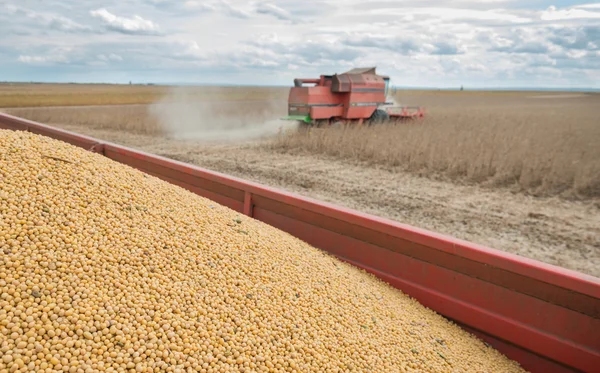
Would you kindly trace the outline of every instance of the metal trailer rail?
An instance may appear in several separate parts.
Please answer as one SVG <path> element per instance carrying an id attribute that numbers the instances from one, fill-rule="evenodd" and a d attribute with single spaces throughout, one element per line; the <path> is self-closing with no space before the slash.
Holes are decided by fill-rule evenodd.
<path id="1" fill-rule="evenodd" d="M 5 114 L 0 114 L 0 128 L 27 131 L 51 137 L 96 152 L 172 183 L 287 232 L 346 261 L 371 272 L 476 335 L 533 373 L 600 372 L 600 279 L 590 276 L 377 217 L 274 189 L 198 167 Z"/>

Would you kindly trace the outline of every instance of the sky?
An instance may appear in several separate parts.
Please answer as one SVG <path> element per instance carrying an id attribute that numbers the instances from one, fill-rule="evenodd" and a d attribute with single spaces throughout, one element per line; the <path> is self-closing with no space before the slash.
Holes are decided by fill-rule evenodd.
<path id="1" fill-rule="evenodd" d="M 292 85 L 294 78 L 317 78 L 321 74 L 341 73 L 355 67 L 377 67 L 377 72 L 390 76 L 394 86 L 427 87 L 517 87 L 600 88 L 600 4 L 582 1 L 502 0 L 283 0 L 261 1 L 213 0 L 44 0 L 0 0 L 0 81 L 140 83 L 160 83 Z"/>

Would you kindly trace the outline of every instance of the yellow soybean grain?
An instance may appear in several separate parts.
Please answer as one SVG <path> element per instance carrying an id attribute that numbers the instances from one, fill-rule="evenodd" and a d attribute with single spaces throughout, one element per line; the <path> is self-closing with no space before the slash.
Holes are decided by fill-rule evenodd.
<path id="1" fill-rule="evenodd" d="M 391 286 L 287 234 L 192 193 L 104 157 L 55 140 L 30 133 L 1 130 L 0 143 L 0 372 L 387 372 L 523 372 L 519 365 Z"/>

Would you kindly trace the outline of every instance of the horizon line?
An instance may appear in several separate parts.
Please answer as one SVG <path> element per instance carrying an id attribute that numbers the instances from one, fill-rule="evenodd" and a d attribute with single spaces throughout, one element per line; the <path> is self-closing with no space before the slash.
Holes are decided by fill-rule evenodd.
<path id="1" fill-rule="evenodd" d="M 11 84 L 37 84 L 41 85 L 45 84 L 68 85 L 117 85 L 156 86 L 182 86 L 215 87 L 253 87 L 276 88 L 291 88 L 291 85 L 275 84 L 260 84 L 206 83 L 168 82 L 140 82 L 136 83 L 132 82 L 121 83 L 117 82 L 81 82 L 37 81 L 16 81 L 0 80 L 0 85 Z M 580 86 L 572 87 L 542 86 L 504 86 L 473 86 L 471 87 L 463 85 L 438 87 L 434 86 L 404 86 L 394 85 L 389 88 L 399 90 L 436 90 L 491 91 L 576 91 L 583 92 L 587 91 L 594 92 L 600 92 L 600 87 L 596 88 Z"/>

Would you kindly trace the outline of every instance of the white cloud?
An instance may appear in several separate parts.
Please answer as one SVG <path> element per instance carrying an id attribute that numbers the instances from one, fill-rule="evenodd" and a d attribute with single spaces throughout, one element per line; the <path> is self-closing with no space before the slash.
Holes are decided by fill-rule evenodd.
<path id="1" fill-rule="evenodd" d="M 594 3 L 592 4 L 584 4 L 575 6 L 574 8 L 592 9 L 600 9 L 600 3 Z"/>
<path id="2" fill-rule="evenodd" d="M 565 9 L 558 9 L 554 6 L 550 6 L 546 11 L 542 12 L 540 18 L 546 21 L 564 20 L 571 19 L 600 19 L 600 4 L 591 4 L 586 7 L 585 6 L 581 6 Z M 589 11 L 584 9 L 593 9 L 593 11 Z"/>
<path id="3" fill-rule="evenodd" d="M 281 8 L 276 5 L 269 3 L 259 3 L 256 8 L 256 12 L 260 14 L 270 15 L 281 20 L 288 21 L 292 21 L 293 19 L 291 15 L 288 11 Z"/>
<path id="4" fill-rule="evenodd" d="M 158 6 L 167 7 L 173 9 L 179 9 L 188 12 L 194 12 L 191 14 L 206 13 L 216 13 L 235 18 L 242 19 L 248 19 L 252 18 L 253 14 L 251 9 L 247 9 L 247 4 L 240 5 L 234 4 L 228 0 L 188 0 L 183 2 L 179 2 L 159 3 Z"/>
<path id="5" fill-rule="evenodd" d="M 571 51 L 567 51 L 566 54 L 569 58 L 575 59 L 579 59 L 584 57 L 587 56 L 587 52 L 586 51 L 576 50 L 569 50 Z"/>
<path id="6" fill-rule="evenodd" d="M 191 10 L 212 11 L 216 11 L 217 9 L 215 5 L 210 3 L 203 2 L 190 0 L 191 1 L 185 1 L 182 6 L 186 9 Z"/>
<path id="7" fill-rule="evenodd" d="M 437 55 L 452 55 L 464 53 L 465 47 L 460 45 L 452 36 L 444 35 L 429 35 L 407 34 L 399 36 L 384 34 L 356 33 L 352 33 L 344 37 L 339 41 L 347 46 L 370 48 L 376 48 L 393 52 L 402 55 L 406 55 L 422 53 Z"/>
<path id="8" fill-rule="evenodd" d="M 0 44 L 0 61 L 5 71 L 19 71 L 21 75 L 0 76 L 0 80 L 23 79 L 44 74 L 51 79 L 87 79 L 91 76 L 89 66 L 94 66 L 94 74 L 112 79 L 202 82 L 289 84 L 294 77 L 339 72 L 355 66 L 374 65 L 400 85 L 446 86 L 451 85 L 546 85 L 559 84 L 579 85 L 600 84 L 589 77 L 598 77 L 600 37 L 600 2 L 563 7 L 539 8 L 540 0 L 314 0 L 307 2 L 296 0 L 130 0 L 125 2 L 114 0 L 48 0 L 28 9 L 15 0 L 5 0 L 0 10 Z"/>
<path id="9" fill-rule="evenodd" d="M 207 59 L 208 53 L 201 48 L 196 41 L 190 40 L 176 40 L 169 44 L 168 50 L 165 51 L 165 57 L 178 60 L 199 61 Z"/>
<path id="10" fill-rule="evenodd" d="M 225 0 L 220 0 L 215 7 L 223 9 L 224 13 L 233 17 L 245 19 L 250 18 L 251 16 L 250 12 L 240 7 L 233 6 L 229 1 Z"/>
<path id="11" fill-rule="evenodd" d="M 19 55 L 18 60 L 23 63 L 35 65 L 40 64 L 65 63 L 69 63 L 70 61 L 69 54 L 72 52 L 73 48 L 67 47 L 59 47 L 57 48 L 53 48 L 44 55 Z"/>
<path id="12" fill-rule="evenodd" d="M 135 15 L 131 18 L 122 17 L 114 15 L 104 8 L 93 10 L 89 13 L 94 17 L 100 18 L 107 27 L 112 30 L 115 31 L 128 34 L 155 34 L 159 33 L 159 26 L 153 22 L 145 19 L 137 15 Z"/>
<path id="13" fill-rule="evenodd" d="M 39 56 L 20 55 L 18 58 L 18 61 L 29 64 L 50 63 L 59 62 L 64 63 L 69 61 L 65 56 L 61 55 Z"/>
<path id="14" fill-rule="evenodd" d="M 398 16 L 404 16 L 411 15 L 413 19 L 434 18 L 441 20 L 451 21 L 456 20 L 477 20 L 498 22 L 521 23 L 533 21 L 532 19 L 518 15 L 517 13 L 504 10 L 479 10 L 460 8 L 423 7 L 417 8 L 385 8 L 373 9 L 367 12 L 375 15 Z"/>
<path id="15" fill-rule="evenodd" d="M 82 32 L 91 31 L 90 27 L 76 22 L 66 17 L 59 15 L 48 13 L 42 13 L 25 8 L 10 4 L 5 4 L 5 9 L 8 15 L 12 16 L 16 19 L 28 19 L 45 28 L 65 32 Z"/>

